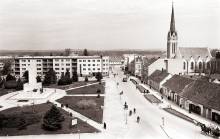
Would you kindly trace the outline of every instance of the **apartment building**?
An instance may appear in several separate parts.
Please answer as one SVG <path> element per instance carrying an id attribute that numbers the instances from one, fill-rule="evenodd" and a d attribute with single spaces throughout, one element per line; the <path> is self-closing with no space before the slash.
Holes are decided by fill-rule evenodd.
<path id="1" fill-rule="evenodd" d="M 103 57 L 97 56 L 82 56 L 77 59 L 78 66 L 77 67 L 77 74 L 78 72 L 80 76 L 94 76 L 97 72 L 101 72 L 104 75 L 108 75 L 109 73 L 109 57 L 107 56 Z"/>
<path id="2" fill-rule="evenodd" d="M 42 76 L 46 74 L 48 70 L 52 68 L 56 73 L 58 79 L 68 70 L 70 73 L 70 77 L 74 71 L 77 71 L 78 75 L 81 76 L 85 76 L 94 75 L 98 72 L 101 72 L 104 76 L 108 75 L 109 65 L 109 57 L 107 56 L 104 57 L 100 56 L 24 56 L 22 57 L 15 57 L 14 60 L 14 72 L 16 77 L 22 77 L 27 68 L 30 64 L 30 61 L 33 60 L 36 62 L 37 70 L 37 75 Z"/>

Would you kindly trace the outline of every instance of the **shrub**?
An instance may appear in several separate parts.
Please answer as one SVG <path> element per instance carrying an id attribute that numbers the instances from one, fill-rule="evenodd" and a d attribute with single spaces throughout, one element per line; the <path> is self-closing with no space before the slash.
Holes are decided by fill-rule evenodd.
<path id="1" fill-rule="evenodd" d="M 14 80 L 9 80 L 11 81 L 7 81 L 4 83 L 5 89 L 16 89 L 17 87 L 17 82 Z"/>
<path id="2" fill-rule="evenodd" d="M 98 81 L 100 82 L 103 77 L 102 78 L 102 73 L 98 72 L 95 77 L 97 80 Z"/>
<path id="3" fill-rule="evenodd" d="M 17 79 L 15 77 L 10 74 L 9 73 L 6 77 L 6 81 L 13 81 L 11 80 L 15 81 Z"/>
<path id="4" fill-rule="evenodd" d="M 23 83 L 20 78 L 19 78 L 17 82 L 17 85 L 16 90 L 23 90 Z"/>

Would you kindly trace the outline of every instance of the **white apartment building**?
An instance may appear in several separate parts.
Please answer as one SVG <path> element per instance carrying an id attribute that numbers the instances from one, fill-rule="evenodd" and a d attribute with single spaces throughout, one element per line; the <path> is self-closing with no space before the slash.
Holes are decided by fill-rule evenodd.
<path id="1" fill-rule="evenodd" d="M 109 73 L 109 57 L 107 56 L 103 57 L 97 56 L 85 56 L 83 57 L 79 57 L 77 60 L 78 65 L 77 68 L 77 74 L 78 72 L 80 76 L 94 76 L 97 72 L 101 72 L 104 75 L 108 75 Z"/>
<path id="2" fill-rule="evenodd" d="M 30 61 L 33 60 L 36 62 L 37 70 L 37 75 L 41 76 L 42 77 L 46 74 L 48 70 L 52 68 L 56 73 L 58 80 L 67 70 L 70 72 L 70 76 L 72 76 L 73 72 L 77 70 L 78 75 L 83 76 L 94 75 L 98 72 L 101 72 L 104 76 L 109 74 L 109 57 L 107 56 L 102 57 L 100 56 L 25 56 L 23 57 L 15 57 L 14 60 L 14 72 L 17 78 L 18 77 L 22 77 L 27 68 L 30 64 Z"/>

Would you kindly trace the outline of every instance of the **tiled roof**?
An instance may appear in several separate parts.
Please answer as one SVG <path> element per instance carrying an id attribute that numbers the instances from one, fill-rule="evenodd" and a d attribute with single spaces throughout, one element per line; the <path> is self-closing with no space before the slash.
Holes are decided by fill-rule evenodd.
<path id="1" fill-rule="evenodd" d="M 196 80 L 189 85 L 188 85 L 180 95 L 196 103 L 198 103 L 209 108 L 214 108 L 212 109 L 219 110 L 220 112 L 220 85 L 213 83 L 205 81 Z"/>
<path id="2" fill-rule="evenodd" d="M 199 57 L 204 60 L 205 59 L 208 57 L 211 58 L 211 54 L 209 50 L 207 49 L 209 48 L 204 47 L 198 48 L 200 47 L 179 47 L 179 49 L 180 57 L 186 59 L 190 59 L 192 56 L 194 59 L 198 59 Z"/>
<path id="3" fill-rule="evenodd" d="M 189 79 L 191 78 L 187 78 L 177 75 L 175 75 L 173 76 L 164 83 L 163 86 L 170 89 L 171 90 L 176 93 L 181 93 L 186 86 L 190 84 L 190 83 L 194 81 L 195 80 Z"/>
<path id="4" fill-rule="evenodd" d="M 159 83 L 165 79 L 165 78 L 170 74 L 165 71 L 155 70 L 157 71 L 155 71 L 149 76 L 149 80 L 152 80 L 158 83 Z"/>

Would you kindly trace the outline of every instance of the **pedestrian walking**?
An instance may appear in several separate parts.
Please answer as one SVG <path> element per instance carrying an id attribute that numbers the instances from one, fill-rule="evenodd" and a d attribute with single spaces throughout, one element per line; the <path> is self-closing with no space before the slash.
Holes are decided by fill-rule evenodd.
<path id="1" fill-rule="evenodd" d="M 132 114 L 132 110 L 129 111 L 129 116 L 133 115 Z"/>
<path id="2" fill-rule="evenodd" d="M 106 129 L 106 123 L 104 121 L 104 129 Z"/>
<path id="3" fill-rule="evenodd" d="M 134 115 L 136 112 L 136 108 L 133 109 Z"/>
<path id="4" fill-rule="evenodd" d="M 140 117 L 138 115 L 137 119 L 137 123 L 141 122 L 140 121 Z"/>

